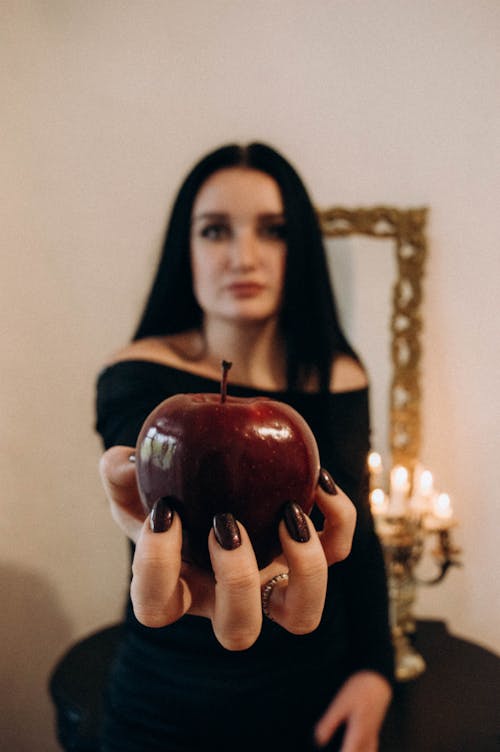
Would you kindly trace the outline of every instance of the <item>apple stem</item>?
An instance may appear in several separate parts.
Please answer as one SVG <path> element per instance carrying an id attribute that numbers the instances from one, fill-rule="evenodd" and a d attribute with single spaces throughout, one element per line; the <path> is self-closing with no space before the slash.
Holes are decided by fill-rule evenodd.
<path id="1" fill-rule="evenodd" d="M 224 360 L 222 360 L 222 369 L 221 392 L 221 403 L 224 403 L 226 401 L 227 391 L 227 386 L 228 372 L 232 365 L 232 363 Z"/>

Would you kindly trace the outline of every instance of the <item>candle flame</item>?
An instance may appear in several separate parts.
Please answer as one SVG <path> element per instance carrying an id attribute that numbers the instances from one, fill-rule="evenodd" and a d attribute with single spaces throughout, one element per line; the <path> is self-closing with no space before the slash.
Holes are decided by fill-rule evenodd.
<path id="1" fill-rule="evenodd" d="M 372 514 L 376 517 L 387 513 L 388 509 L 387 504 L 387 499 L 385 494 L 382 488 L 375 488 L 370 494 L 370 505 Z"/>
<path id="2" fill-rule="evenodd" d="M 383 489 L 377 488 L 372 491 L 370 496 L 371 500 L 376 507 L 380 507 L 385 501 L 385 495 Z"/>
<path id="3" fill-rule="evenodd" d="M 368 457 L 368 463 L 370 470 L 374 471 L 375 470 L 379 470 L 382 468 L 382 464 L 381 455 L 376 452 L 371 452 Z"/>

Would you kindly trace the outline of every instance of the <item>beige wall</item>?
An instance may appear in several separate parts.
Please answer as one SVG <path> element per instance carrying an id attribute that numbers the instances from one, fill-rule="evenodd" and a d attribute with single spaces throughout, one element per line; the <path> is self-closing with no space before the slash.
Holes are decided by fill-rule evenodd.
<path id="1" fill-rule="evenodd" d="M 437 588 L 420 593 L 418 612 L 446 619 L 451 630 L 499 650 L 500 586 L 498 577 L 500 365 L 497 323 L 499 177 L 500 5 L 494 0 L 423 0 L 256 0 L 176 0 L 159 1 L 4 0 L 0 4 L 3 175 L 0 328 L 2 333 L 0 574 L 1 599 L 0 740 L 8 752 L 53 752 L 52 713 L 45 691 L 47 672 L 70 641 L 117 618 L 127 585 L 126 542 L 110 520 L 95 470 L 101 447 L 93 431 L 93 386 L 96 372 L 111 351 L 129 338 L 154 264 L 170 200 L 181 175 L 199 154 L 227 140 L 263 139 L 277 146 L 298 165 L 317 205 L 391 203 L 402 207 L 429 205 L 431 249 L 425 291 L 424 461 L 434 468 L 438 483 L 450 492 L 462 524 L 459 534 L 465 566 Z"/>

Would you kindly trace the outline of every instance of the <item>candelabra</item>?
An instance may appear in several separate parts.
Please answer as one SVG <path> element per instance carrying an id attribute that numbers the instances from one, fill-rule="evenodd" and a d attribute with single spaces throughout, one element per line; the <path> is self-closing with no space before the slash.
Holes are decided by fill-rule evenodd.
<path id="1" fill-rule="evenodd" d="M 420 675 L 426 668 L 425 660 L 417 651 L 412 643 L 412 636 L 417 628 L 413 611 L 418 585 L 435 585 L 443 580 L 451 566 L 460 565 L 458 558 L 460 551 L 453 543 L 451 530 L 459 524 L 454 516 L 449 496 L 435 491 L 431 472 L 418 466 L 411 479 L 405 466 L 397 466 L 391 469 L 388 494 L 383 490 L 383 473 L 380 455 L 374 452 L 368 458 L 371 491 L 370 498 L 375 527 L 383 548 L 388 581 L 391 629 L 395 652 L 396 678 L 400 681 L 407 681 Z M 433 577 L 425 579 L 418 576 L 416 567 L 421 562 L 428 538 L 436 539 L 432 554 L 438 573 Z"/>

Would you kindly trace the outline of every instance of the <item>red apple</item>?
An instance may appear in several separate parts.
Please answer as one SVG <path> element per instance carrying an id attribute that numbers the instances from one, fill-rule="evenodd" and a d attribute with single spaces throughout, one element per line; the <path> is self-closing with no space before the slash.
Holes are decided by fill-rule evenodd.
<path id="1" fill-rule="evenodd" d="M 280 552 L 278 528 L 283 506 L 290 501 L 298 501 L 305 513 L 310 513 L 320 468 L 318 447 L 312 431 L 300 414 L 287 404 L 267 398 L 239 398 L 226 396 L 227 371 L 231 364 L 224 362 L 221 394 L 178 394 L 160 403 L 145 420 L 138 438 L 136 450 L 136 466 L 139 490 L 145 510 L 149 512 L 160 497 L 168 497 L 182 520 L 184 540 L 183 557 L 206 569 L 210 568 L 207 540 L 215 513 L 230 512 L 244 524 L 252 542 L 260 569 L 267 564 Z"/>

